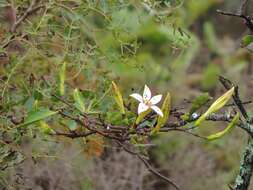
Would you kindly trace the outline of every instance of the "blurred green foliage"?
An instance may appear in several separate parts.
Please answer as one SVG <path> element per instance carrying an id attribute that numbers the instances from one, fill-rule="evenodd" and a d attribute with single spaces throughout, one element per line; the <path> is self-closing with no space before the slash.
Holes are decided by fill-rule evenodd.
<path id="1" fill-rule="evenodd" d="M 0 112 L 1 140 L 13 142 L 14 147 L 19 147 L 29 152 L 35 161 L 41 161 L 37 155 L 59 152 L 67 147 L 62 146 L 57 149 L 51 137 L 44 134 L 52 131 L 38 129 L 41 127 L 73 131 L 82 130 L 74 120 L 63 118 L 49 110 L 63 109 L 67 106 L 51 94 L 62 97 L 75 105 L 77 109 L 69 110 L 66 114 L 79 114 L 83 112 L 89 114 L 100 114 L 106 122 L 116 125 L 128 125 L 135 122 L 136 114 L 127 110 L 125 114 L 118 113 L 118 104 L 114 100 L 114 95 L 111 91 L 111 81 L 115 81 L 119 87 L 124 101 L 134 109 L 138 106 L 127 96 L 134 91 L 141 91 L 144 84 L 148 84 L 154 92 L 171 93 L 173 106 L 179 105 L 184 98 L 194 101 L 186 107 L 190 114 L 200 110 L 210 97 L 206 92 L 215 97 L 219 96 L 221 90 L 217 84 L 219 75 L 224 74 L 239 82 L 251 79 L 251 72 L 244 76 L 239 73 L 246 73 L 250 68 L 251 55 L 246 50 L 239 50 L 235 40 L 230 35 L 233 28 L 228 27 L 225 34 L 219 33 L 218 28 L 230 23 L 222 23 L 218 26 L 215 20 L 221 18 L 213 14 L 215 7 L 234 3 L 232 1 L 212 0 L 165 0 L 131 1 L 123 0 L 93 1 L 79 0 L 63 1 L 53 0 L 41 1 L 45 6 L 29 16 L 17 29 L 16 33 L 9 32 L 14 20 L 10 15 L 15 13 L 12 8 L 16 9 L 16 16 L 20 17 L 31 3 L 31 0 L 20 0 L 10 1 L 0 0 L 0 56 L 0 96 Z M 177 180 L 183 177 L 178 174 L 183 171 L 196 169 L 196 173 L 192 176 L 186 172 L 182 174 L 186 182 L 180 182 L 185 188 L 197 190 L 206 187 L 206 189 L 227 189 L 226 184 L 230 183 L 236 173 L 235 169 L 242 148 L 243 134 L 237 131 L 231 136 L 212 143 L 197 142 L 191 138 L 175 133 L 164 136 L 160 135 L 152 137 L 156 146 L 151 152 L 155 162 L 162 168 L 169 168 L 174 164 L 173 169 L 180 172 L 173 174 L 172 168 L 171 175 Z M 1 145 L 0 167 L 5 168 L 20 164 L 26 156 L 9 145 Z M 211 173 L 206 174 L 204 179 L 199 177 L 203 172 L 200 168 L 206 164 L 211 164 Z M 88 179 L 82 181 L 82 189 L 93 189 L 94 183 Z M 204 135 L 215 133 L 217 129 L 213 130 L 212 124 L 206 122 L 207 127 L 203 131 Z M 191 164 L 196 163 L 196 157 L 203 155 L 204 159 L 211 159 L 206 162 L 200 160 L 198 165 L 191 168 Z M 48 108 L 38 117 L 32 114 L 37 108 Z M 81 152 L 86 142 L 79 139 L 76 143 Z M 243 42 L 245 46 L 252 42 L 252 38 L 244 38 Z M 24 147 L 33 144 L 33 153 Z M 7 178 L 11 169 L 6 171 L 3 178 Z M 34 122 L 45 118 L 44 123 Z M 40 148 L 41 143 L 45 143 L 46 148 Z M 21 126 L 28 121 L 30 126 Z M 182 159 L 182 166 L 178 163 L 178 159 Z M 245 96 L 251 98 L 252 94 L 245 94 Z M 243 93 L 248 88 L 244 86 Z M 150 126 L 154 123 L 144 123 Z M 193 149 L 193 155 L 188 151 Z M 186 156 L 180 154 L 186 151 Z M 136 142 L 146 141 L 142 139 Z M 205 93 L 199 96 L 200 92 Z"/>

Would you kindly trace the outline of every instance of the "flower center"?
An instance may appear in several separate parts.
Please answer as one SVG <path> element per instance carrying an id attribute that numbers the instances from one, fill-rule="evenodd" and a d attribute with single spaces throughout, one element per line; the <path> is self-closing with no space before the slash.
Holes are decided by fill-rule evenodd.
<path id="1" fill-rule="evenodd" d="M 147 106 L 151 107 L 152 105 L 152 103 L 148 100 L 144 100 L 144 102 Z"/>

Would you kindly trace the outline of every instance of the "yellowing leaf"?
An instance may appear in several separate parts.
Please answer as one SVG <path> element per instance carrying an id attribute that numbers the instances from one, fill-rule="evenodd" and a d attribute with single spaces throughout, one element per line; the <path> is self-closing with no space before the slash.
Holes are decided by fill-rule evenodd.
<path id="1" fill-rule="evenodd" d="M 234 87 L 232 88 L 216 100 L 209 108 L 195 123 L 196 127 L 197 126 L 204 120 L 206 120 L 204 119 L 210 115 L 210 114 L 215 112 L 222 108 L 229 100 L 232 96 L 234 92 Z"/>
<path id="2" fill-rule="evenodd" d="M 154 130 L 154 132 L 158 132 L 162 126 L 166 123 L 169 117 L 171 106 L 171 97 L 169 92 L 168 92 L 166 97 L 163 103 L 162 107 L 163 117 L 159 116 L 158 119 L 157 124 Z"/>
<path id="3" fill-rule="evenodd" d="M 39 104 L 38 100 L 35 100 L 33 104 L 33 109 L 36 110 L 38 109 L 38 102 Z"/>
<path id="4" fill-rule="evenodd" d="M 75 89 L 73 93 L 73 97 L 75 102 L 74 104 L 77 109 L 81 112 L 85 112 L 85 107 L 84 100 L 82 94 L 81 95 L 78 89 Z"/>
<path id="5" fill-rule="evenodd" d="M 66 62 L 64 62 L 61 67 L 59 73 L 59 93 L 62 97 L 64 95 L 65 91 L 65 85 L 64 87 L 65 81 L 66 66 Z"/>
<path id="6" fill-rule="evenodd" d="M 45 122 L 44 121 L 40 121 L 39 124 L 40 129 L 42 133 L 47 134 L 54 134 L 55 133 L 53 129 Z"/>
<path id="7" fill-rule="evenodd" d="M 96 136 L 98 135 L 87 138 L 87 143 L 84 149 L 84 151 L 85 155 L 89 158 L 93 156 L 99 157 L 100 156 L 101 156 L 104 150 L 104 140 L 102 136 Z"/>
<path id="8" fill-rule="evenodd" d="M 236 115 L 226 128 L 222 131 L 215 134 L 213 134 L 207 137 L 208 140 L 215 140 L 222 137 L 223 136 L 227 133 L 236 125 L 239 120 L 239 116 L 240 116 L 238 112 Z"/>
<path id="9" fill-rule="evenodd" d="M 122 95 L 118 87 L 115 82 L 112 81 L 112 85 L 114 93 L 114 98 L 116 102 L 119 107 L 121 113 L 124 114 L 125 114 L 125 110 L 123 100 Z"/>
<path id="10" fill-rule="evenodd" d="M 135 124 L 137 124 L 138 125 L 145 117 L 146 116 L 151 112 L 151 109 L 148 109 L 148 110 L 139 114 L 135 122 Z"/>

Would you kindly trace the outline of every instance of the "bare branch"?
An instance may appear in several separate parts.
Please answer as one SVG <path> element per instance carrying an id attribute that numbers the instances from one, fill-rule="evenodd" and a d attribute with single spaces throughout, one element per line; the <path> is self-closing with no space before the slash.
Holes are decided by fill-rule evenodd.
<path id="1" fill-rule="evenodd" d="M 79 133 L 79 134 L 74 132 L 72 133 L 66 133 L 56 132 L 53 134 L 50 135 L 54 136 L 63 136 L 68 137 L 73 139 L 74 138 L 82 137 L 86 137 L 96 133 L 95 131 L 91 131 L 89 132 L 83 133 Z"/>
<path id="2" fill-rule="evenodd" d="M 178 186 L 170 179 L 163 175 L 153 168 L 143 156 L 139 153 L 131 150 L 125 146 L 125 145 L 118 141 L 115 142 L 127 152 L 131 154 L 136 156 L 142 161 L 149 171 L 158 177 L 164 180 L 173 186 L 176 190 L 180 190 Z"/>
<path id="3" fill-rule="evenodd" d="M 95 126 L 89 126 L 93 123 L 89 123 L 89 122 L 88 120 L 86 124 L 86 121 L 82 121 L 82 120 L 76 117 L 70 116 L 72 115 L 67 114 L 60 110 L 57 112 L 62 115 L 62 116 L 70 119 L 75 121 L 81 125 L 83 127 L 84 127 L 90 131 L 98 134 L 102 136 L 106 137 L 110 139 L 118 140 L 119 141 L 124 141 L 129 139 L 120 138 L 122 137 L 112 136 L 114 135 L 107 133 L 109 132 L 105 132 L 101 130 L 96 129 Z M 77 138 L 86 136 L 86 134 L 79 134 L 81 135 L 76 135 L 76 136 L 74 135 L 70 137 L 72 138 Z M 67 135 L 64 136 L 68 137 Z"/>
<path id="4" fill-rule="evenodd" d="M 235 13 L 223 11 L 221 10 L 217 10 L 217 13 L 224 15 L 229 16 L 237 17 L 244 18 L 242 14 Z"/>
<path id="5" fill-rule="evenodd" d="M 217 10 L 217 13 L 228 16 L 236 17 L 244 19 L 245 23 L 245 24 L 251 32 L 252 30 L 253 32 L 253 23 L 251 17 L 247 15 L 242 14 L 241 12 L 239 13 L 233 13 L 220 10 Z M 245 5 L 243 3 L 243 8 L 246 4 L 247 2 L 246 0 Z"/>
<path id="6" fill-rule="evenodd" d="M 30 5 L 26 10 L 22 16 L 13 24 L 11 28 L 11 32 L 13 32 L 14 33 L 19 25 L 30 15 L 42 8 L 46 6 L 44 5 L 37 5 L 39 1 L 40 0 L 33 0 Z"/>
<path id="7" fill-rule="evenodd" d="M 245 119 L 248 120 L 248 115 L 243 105 L 239 95 L 238 86 L 235 86 L 231 81 L 227 79 L 222 76 L 219 76 L 219 79 L 222 84 L 225 88 L 227 90 L 231 89 L 234 85 L 235 87 L 235 92 L 233 96 L 232 95 L 235 104 L 236 104 L 239 110 Z"/>
<path id="8" fill-rule="evenodd" d="M 159 132 L 166 132 L 173 131 L 184 132 L 185 133 L 196 137 L 199 138 L 206 140 L 207 140 L 207 138 L 202 136 L 195 133 L 193 133 L 189 130 L 188 129 L 176 128 L 161 128 Z"/>
<path id="9" fill-rule="evenodd" d="M 241 4 L 239 11 L 240 15 L 241 13 L 242 15 L 245 10 L 246 6 L 248 2 L 248 0 L 244 0 Z"/>

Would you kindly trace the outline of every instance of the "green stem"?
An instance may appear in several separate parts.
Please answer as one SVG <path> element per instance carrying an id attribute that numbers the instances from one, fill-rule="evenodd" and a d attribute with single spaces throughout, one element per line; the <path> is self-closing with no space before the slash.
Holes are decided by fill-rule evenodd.
<path id="1" fill-rule="evenodd" d="M 253 138 L 251 137 L 250 137 L 244 153 L 241 162 L 239 174 L 237 176 L 235 181 L 234 190 L 247 190 L 250 184 L 251 177 L 253 172 Z"/>

